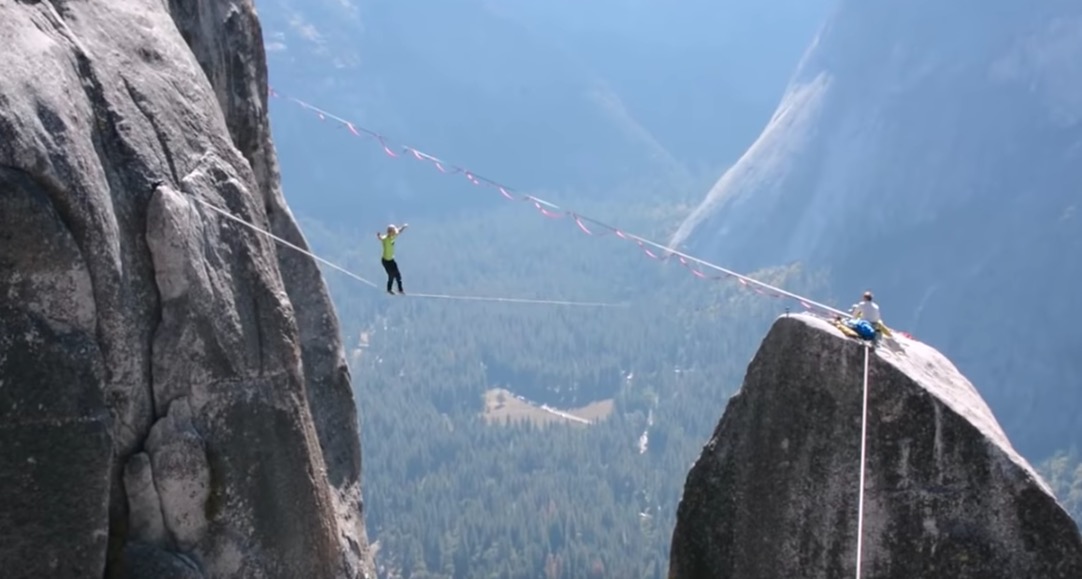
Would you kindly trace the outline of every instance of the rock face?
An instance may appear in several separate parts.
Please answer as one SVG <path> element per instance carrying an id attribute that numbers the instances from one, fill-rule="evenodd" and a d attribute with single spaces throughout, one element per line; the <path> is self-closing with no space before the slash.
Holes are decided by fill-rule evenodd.
<path id="1" fill-rule="evenodd" d="M 773 579 L 780 577 L 831 578 L 855 576 L 864 348 L 818 318 L 796 315 L 777 320 L 749 366 L 744 386 L 731 400 L 714 434 L 688 476 L 672 541 L 669 579 L 712 578 Z M 1030 464 L 1017 454 L 973 386 L 938 351 L 900 337 L 894 346 L 883 345 L 869 357 L 869 389 L 862 578 L 949 577 L 953 579 L 1082 578 L 1082 535 Z"/>
<path id="2" fill-rule="evenodd" d="M 1082 373 L 1082 360 L 1066 353 L 1082 350 L 1082 330 L 1077 325 L 1045 323 L 1060 318 L 1058 301 L 1048 295 L 1078 295 L 1082 290 L 1082 195 L 1082 67 L 1082 3 L 1070 1 L 982 0 L 869 2 L 841 0 L 801 63 L 769 124 L 737 164 L 724 174 L 673 239 L 733 267 L 747 270 L 797 260 L 831 269 L 837 288 L 873 288 L 887 309 L 888 321 L 937 345 L 981 386 L 1018 448 L 1032 460 L 1042 459 L 1058 449 L 1082 443 L 1082 390 L 1070 387 Z"/>
<path id="3" fill-rule="evenodd" d="M 304 248 L 305 244 L 283 198 L 266 112 L 266 66 L 260 27 L 250 0 L 114 1 L 99 3 L 0 0 L 0 261 L 0 560 L 5 577 L 374 577 L 363 525 L 359 480 L 361 463 L 356 411 L 334 311 L 316 263 L 220 216 L 199 203 L 212 203 Z"/>

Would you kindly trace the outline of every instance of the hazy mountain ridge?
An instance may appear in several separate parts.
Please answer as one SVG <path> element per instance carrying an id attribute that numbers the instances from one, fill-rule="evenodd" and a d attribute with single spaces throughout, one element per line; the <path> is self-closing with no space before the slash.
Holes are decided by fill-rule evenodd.
<path id="1" fill-rule="evenodd" d="M 1078 381 L 1082 371 L 1076 356 L 1065 354 L 1082 348 L 1082 332 L 1068 324 L 1047 325 L 1060 317 L 1058 299 L 1082 290 L 1082 258 L 1082 235 L 1075 209 L 1082 200 L 1082 125 L 1070 105 L 1082 96 L 1082 78 L 1072 64 L 1082 55 L 1082 6 L 1057 1 L 1034 7 L 1030 3 L 1002 0 L 991 6 L 973 1 L 945 5 L 925 1 L 893 6 L 843 2 L 800 65 L 775 116 L 743 158 L 725 174 L 673 239 L 740 268 L 799 259 L 834 269 L 837 287 L 875 288 L 889 320 L 943 349 L 978 384 L 1019 448 L 1035 463 L 1080 439 Z"/>
<path id="2" fill-rule="evenodd" d="M 564 24 L 573 16 L 599 25 L 612 6 L 590 10 L 566 4 L 536 5 L 477 1 L 420 3 L 266 0 L 259 7 L 265 21 L 274 85 L 410 144 L 520 188 L 577 189 L 589 183 L 594 195 L 620 196 L 629 184 L 655 180 L 681 196 L 694 194 L 748 143 L 776 100 L 785 72 L 795 64 L 807 38 L 784 39 L 785 26 L 766 29 L 757 39 L 747 32 L 733 40 L 720 40 L 700 25 L 692 34 L 649 34 L 663 28 L 643 17 L 628 25 L 647 28 L 637 44 L 627 28 L 601 29 L 593 38 Z M 336 213 L 326 200 L 361 211 L 374 205 L 423 206 L 438 213 L 472 203 L 468 198 L 442 202 L 440 192 L 448 187 L 438 174 L 389 166 L 384 158 L 371 159 L 345 140 L 315 138 L 301 143 L 282 142 L 287 192 L 292 174 L 305 171 L 304 186 L 320 181 L 320 195 L 298 200 L 297 210 L 322 216 Z M 348 162 L 366 174 L 366 205 L 346 194 L 335 180 L 321 176 Z M 310 120 L 276 107 L 274 121 L 283 134 L 312 135 Z M 765 62 L 748 60 L 743 54 L 753 42 L 757 52 L 774 45 L 760 36 L 773 32 L 778 41 Z M 670 12 L 687 20 L 690 13 L 656 5 L 648 11 L 659 18 Z M 785 23 L 810 37 L 817 22 Z M 723 15 L 734 8 L 714 8 L 710 15 Z M 741 30 L 731 22 L 725 31 Z"/>
<path id="3" fill-rule="evenodd" d="M 520 187 L 564 187 L 590 180 L 614 186 L 645 177 L 686 180 L 688 170 L 631 116 L 605 81 L 575 59 L 512 21 L 484 9 L 480 3 L 406 5 L 377 2 L 362 6 L 357 17 L 335 20 L 336 11 L 347 10 L 338 3 L 315 3 L 298 10 L 261 8 L 274 24 L 268 37 L 284 46 L 271 51 L 272 81 L 283 89 L 404 142 Z M 433 180 L 420 189 L 412 177 L 378 159 L 363 165 L 377 198 L 387 203 L 440 203 L 440 196 L 425 190 L 445 187 L 447 183 Z M 290 157 L 305 159 L 295 170 L 334 170 L 328 164 L 362 157 L 356 150 L 307 142 L 303 153 Z M 322 197 L 341 198 L 330 181 Z M 459 199 L 437 210 L 463 205 Z M 319 215 L 331 212 L 317 207 Z"/>

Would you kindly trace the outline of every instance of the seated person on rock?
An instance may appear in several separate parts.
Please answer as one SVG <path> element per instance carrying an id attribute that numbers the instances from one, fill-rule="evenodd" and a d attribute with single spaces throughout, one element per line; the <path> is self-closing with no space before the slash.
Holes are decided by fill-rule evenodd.
<path id="1" fill-rule="evenodd" d="M 855 319 L 867 321 L 874 328 L 876 332 L 874 340 L 877 341 L 880 335 L 890 335 L 889 330 L 882 321 L 879 306 L 875 303 L 873 294 L 869 291 L 863 293 L 862 301 L 854 305 L 851 309 L 851 313 Z"/>

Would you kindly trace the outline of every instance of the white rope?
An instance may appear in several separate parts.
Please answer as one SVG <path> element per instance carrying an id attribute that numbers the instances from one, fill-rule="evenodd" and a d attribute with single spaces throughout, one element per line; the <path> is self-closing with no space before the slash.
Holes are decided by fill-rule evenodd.
<path id="1" fill-rule="evenodd" d="M 625 237 L 674 255 L 678 256 L 707 268 L 715 270 L 748 283 L 846 318 L 850 317 L 849 313 L 793 293 L 671 248 L 666 245 L 651 240 L 619 229 L 593 218 L 565 209 L 559 205 L 538 197 L 519 193 L 521 198 L 549 208 L 618 232 Z M 325 118 L 329 118 L 346 126 L 352 132 L 358 135 L 362 132 L 379 140 L 387 150 L 387 145 L 381 135 L 339 116 L 294 97 L 283 95 L 281 96 L 305 109 L 313 111 Z M 441 164 L 446 164 L 443 160 L 411 147 L 407 146 L 402 148 L 417 157 Z M 481 180 L 504 189 L 495 182 L 475 173 L 466 171 L 474 181 Z"/>
<path id="2" fill-rule="evenodd" d="M 741 274 L 690 255 L 667 247 L 654 241 L 632 234 L 624 232 L 626 236 L 646 244 L 684 258 L 688 260 L 731 276 L 786 296 L 793 299 L 815 306 L 826 311 L 846 317 L 851 315 L 825 304 L 820 303 L 805 297 L 787 291 L 772 285 Z"/>
<path id="3" fill-rule="evenodd" d="M 314 111 L 317 113 L 353 128 L 356 129 L 359 128 L 351 122 L 334 114 L 309 104 L 303 101 L 290 97 L 286 97 L 290 100 L 304 108 Z"/>
<path id="4" fill-rule="evenodd" d="M 310 257 L 351 277 L 365 284 L 375 288 L 376 284 L 314 254 L 246 221 L 235 216 L 229 212 L 195 197 L 191 198 L 197 202 L 229 219 L 266 236 L 286 246 Z"/>
<path id="5" fill-rule="evenodd" d="M 844 317 L 850 317 L 850 314 L 829 306 L 769 284 L 706 261 L 657 242 L 629 232 L 622 230 L 593 218 L 565 209 L 556 204 L 532 195 L 524 195 L 525 199 L 544 205 L 553 210 L 560 211 L 579 219 L 610 229 L 627 238 L 677 256 L 749 283 L 772 291 L 790 298 Z"/>
<path id="6" fill-rule="evenodd" d="M 626 237 L 656 248 L 775 292 L 837 314 L 845 316 L 849 314 L 758 280 L 754 279 L 639 236 L 625 231 L 621 231 Z M 378 287 L 375 283 L 364 278 L 233 215 L 227 211 L 200 199 L 192 197 L 195 201 L 220 214 L 227 218 L 308 256 L 351 277 L 373 288 Z M 498 302 L 599 307 L 627 307 L 627 304 L 619 304 L 595 302 L 576 302 L 556 300 L 540 300 L 521 298 L 495 298 L 479 296 L 456 296 L 440 294 L 427 294 L 411 293 L 412 297 Z M 555 204 L 536 197 L 531 196 L 529 198 L 557 210 L 566 211 Z M 611 228 L 612 227 L 590 218 L 578 214 L 579 218 Z M 340 118 L 320 110 L 321 112 L 338 120 Z"/>
<path id="7" fill-rule="evenodd" d="M 377 284 L 315 254 L 287 241 L 212 204 L 192 196 L 193 200 L 221 215 L 292 249 L 310 257 L 344 274 L 373 288 L 378 288 Z M 598 302 L 582 302 L 558 300 L 477 296 L 438 294 L 412 293 L 408 296 L 421 298 L 511 303 L 557 305 L 591 307 L 628 307 L 628 304 L 618 304 Z"/>
<path id="8" fill-rule="evenodd" d="M 860 482 L 858 498 L 858 517 L 857 540 L 856 569 L 856 579 L 861 579 L 862 560 L 863 515 L 864 499 L 867 429 L 868 397 L 868 382 L 870 347 L 865 345 L 863 376 L 863 404 L 861 434 L 860 469 Z"/>
<path id="9" fill-rule="evenodd" d="M 619 304 L 600 302 L 581 302 L 557 300 L 495 297 L 439 294 L 417 293 L 407 293 L 406 296 L 440 299 L 475 301 L 498 302 L 532 304 L 564 305 L 573 306 L 602 307 L 628 307 L 628 304 Z"/>
<path id="10" fill-rule="evenodd" d="M 554 210 L 563 212 L 576 218 L 610 229 L 627 238 L 677 256 L 749 283 L 832 313 L 849 318 L 850 314 L 832 307 L 755 279 L 674 249 L 670 247 L 640 236 L 617 228 L 595 219 L 563 208 L 556 204 L 532 195 L 524 195 L 524 198 Z"/>

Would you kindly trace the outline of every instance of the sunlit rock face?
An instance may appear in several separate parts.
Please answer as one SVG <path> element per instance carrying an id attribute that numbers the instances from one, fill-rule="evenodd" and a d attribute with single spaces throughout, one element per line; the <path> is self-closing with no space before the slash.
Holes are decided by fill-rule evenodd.
<path id="1" fill-rule="evenodd" d="M 266 114 L 266 69 L 259 23 L 250 0 L 145 2 L 118 0 L 107 2 L 0 2 L 0 285 L 0 566 L 5 577 L 359 577 L 372 574 L 360 502 L 360 456 L 356 412 L 333 309 L 315 263 L 221 217 L 201 203 L 211 203 L 305 246 L 281 193 Z"/>

